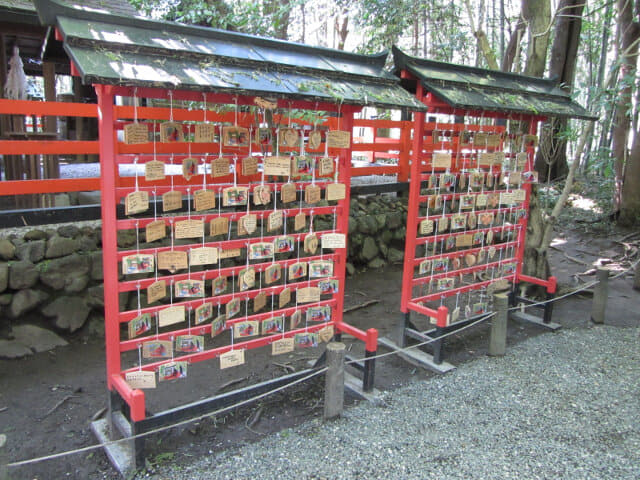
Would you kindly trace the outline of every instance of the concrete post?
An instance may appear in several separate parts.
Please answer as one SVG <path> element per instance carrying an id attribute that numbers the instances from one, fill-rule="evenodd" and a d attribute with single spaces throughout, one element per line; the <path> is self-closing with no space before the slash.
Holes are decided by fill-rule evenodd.
<path id="1" fill-rule="evenodd" d="M 6 465 L 7 461 L 6 462 L 7 457 L 5 453 L 5 450 L 7 438 L 5 434 L 0 434 L 0 480 L 4 480 L 8 479 L 8 474 Z"/>
<path id="2" fill-rule="evenodd" d="M 501 356 L 506 353 L 507 325 L 509 298 L 507 294 L 503 293 L 493 294 L 493 304 L 495 313 L 491 321 L 491 326 L 489 346 L 489 355 L 494 356 Z"/>
<path id="3" fill-rule="evenodd" d="M 326 352 L 326 361 L 328 369 L 326 373 L 325 382 L 324 420 L 328 420 L 339 416 L 342 414 L 344 403 L 344 365 L 346 348 L 344 343 L 338 342 L 331 342 L 327 345 Z"/>
<path id="4" fill-rule="evenodd" d="M 596 280 L 599 282 L 594 286 L 594 291 L 592 305 L 591 320 L 597 324 L 603 324 L 605 319 L 605 314 L 608 295 L 608 280 L 609 272 L 607 268 L 598 267 L 596 274 Z"/>

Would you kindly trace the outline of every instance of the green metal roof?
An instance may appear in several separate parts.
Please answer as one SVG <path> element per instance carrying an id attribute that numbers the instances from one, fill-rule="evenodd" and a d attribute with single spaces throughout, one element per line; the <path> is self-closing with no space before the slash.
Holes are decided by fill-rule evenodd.
<path id="1" fill-rule="evenodd" d="M 424 106 L 400 86 L 398 79 L 384 69 L 387 53 L 368 56 L 202 27 L 122 16 L 69 8 L 57 0 L 34 0 L 42 22 L 48 25 L 55 25 L 63 36 L 65 50 L 79 71 L 84 82 L 245 94 L 382 107 L 423 110 Z"/>
<path id="2" fill-rule="evenodd" d="M 393 51 L 396 74 L 403 70 L 412 74 L 421 82 L 425 89 L 452 107 L 467 110 L 483 110 L 534 115 L 590 119 L 597 119 L 592 114 L 571 99 L 570 95 L 551 80 L 490 70 L 426 60 L 408 55 L 394 46 Z"/>

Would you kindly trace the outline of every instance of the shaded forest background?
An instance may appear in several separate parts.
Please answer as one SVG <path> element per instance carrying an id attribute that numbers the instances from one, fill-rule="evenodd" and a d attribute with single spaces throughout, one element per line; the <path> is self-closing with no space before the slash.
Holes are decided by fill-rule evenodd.
<path id="1" fill-rule="evenodd" d="M 566 180 L 567 194 L 576 175 L 597 180 L 610 201 L 608 213 L 623 226 L 637 225 L 640 220 L 640 136 L 638 132 L 640 89 L 637 72 L 638 46 L 640 39 L 640 0 L 587 1 L 581 0 L 467 0 L 456 2 L 436 0 L 129 0 L 141 11 L 152 17 L 364 53 L 375 53 L 397 44 L 405 51 L 425 58 L 554 79 L 578 101 L 599 118 L 596 122 L 572 121 L 553 119 L 543 126 L 536 166 L 542 181 Z M 540 242 L 555 221 L 555 208 L 541 222 Z"/>

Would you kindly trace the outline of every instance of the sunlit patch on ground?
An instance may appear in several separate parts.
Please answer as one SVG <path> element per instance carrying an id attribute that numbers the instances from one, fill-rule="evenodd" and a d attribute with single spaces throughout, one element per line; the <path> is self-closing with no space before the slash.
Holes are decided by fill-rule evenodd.
<path id="1" fill-rule="evenodd" d="M 584 197 L 578 194 L 571 194 L 568 200 L 572 207 L 590 211 L 594 213 L 599 214 L 603 213 L 601 207 L 593 200 L 589 198 Z"/>

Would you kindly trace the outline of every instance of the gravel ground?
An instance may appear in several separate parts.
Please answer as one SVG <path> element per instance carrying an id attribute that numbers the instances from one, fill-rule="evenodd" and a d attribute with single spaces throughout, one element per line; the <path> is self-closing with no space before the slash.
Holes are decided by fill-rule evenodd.
<path id="1" fill-rule="evenodd" d="M 450 374 L 407 386 L 386 396 L 387 407 L 376 407 L 364 402 L 347 410 L 342 419 L 324 424 L 316 420 L 237 449 L 221 451 L 187 466 L 162 466 L 153 474 L 143 474 L 140 478 L 181 480 L 214 479 L 419 479 L 432 478 L 455 479 L 640 479 L 640 351 L 638 344 L 640 329 L 601 326 L 592 329 L 567 330 L 535 337 L 509 349 L 504 358 L 482 358 L 461 366 Z"/>

